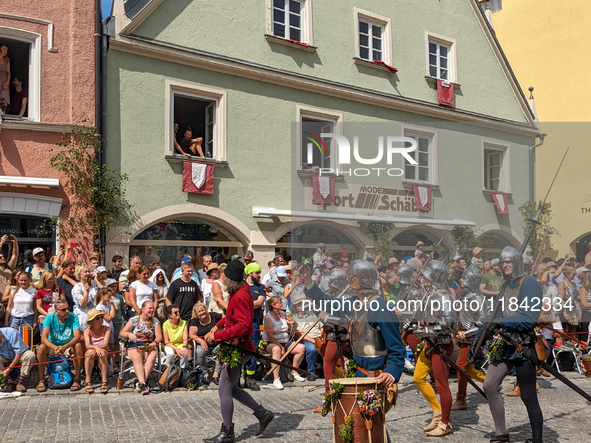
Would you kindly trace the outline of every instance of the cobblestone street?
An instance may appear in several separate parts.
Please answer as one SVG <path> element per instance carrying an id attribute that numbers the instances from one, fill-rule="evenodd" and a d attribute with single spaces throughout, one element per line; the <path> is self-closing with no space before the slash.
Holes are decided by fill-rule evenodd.
<path id="1" fill-rule="evenodd" d="M 217 434 L 221 422 L 216 389 L 193 392 L 156 393 L 143 397 L 127 389 L 121 394 L 114 390 L 105 396 L 97 393 L 90 396 L 83 391 L 73 394 L 54 391 L 39 395 L 32 389 L 21 398 L 0 400 L 0 442 L 153 442 L 175 441 L 198 442 L 203 438 Z M 331 422 L 329 417 L 323 418 L 318 414 L 313 414 L 312 409 L 319 404 L 322 390 L 308 392 L 309 387 L 293 387 L 280 391 L 265 387 L 259 392 L 255 392 L 254 397 L 276 413 L 276 418 L 260 440 L 252 437 L 258 426 L 254 417 L 242 406 L 237 406 L 235 416 L 237 441 L 290 442 L 332 442 Z M 544 442 L 589 442 L 591 434 L 588 423 L 589 410 L 583 399 L 554 378 L 540 380 L 540 399 L 545 419 Z M 426 442 L 422 428 L 432 415 L 425 399 L 415 394 L 416 390 L 409 377 L 405 375 L 402 380 L 398 405 L 387 415 L 387 427 L 393 442 Z M 441 442 L 487 442 L 492 426 L 492 420 L 486 402 L 469 388 L 469 410 L 452 412 L 453 434 L 442 438 Z M 524 406 L 519 398 L 505 398 L 508 426 L 514 442 L 523 442 L 531 436 Z M 567 375 L 588 392 L 591 392 L 591 380 L 574 373 Z M 514 377 L 507 377 L 503 387 L 505 392 L 511 389 Z M 455 396 L 456 386 L 455 379 L 450 387 Z"/>

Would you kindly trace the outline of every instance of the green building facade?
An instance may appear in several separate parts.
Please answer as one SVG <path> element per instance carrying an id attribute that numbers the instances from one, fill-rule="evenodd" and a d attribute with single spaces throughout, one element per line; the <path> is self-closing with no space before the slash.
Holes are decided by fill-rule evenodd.
<path id="1" fill-rule="evenodd" d="M 345 251 L 358 258 L 371 254 L 372 241 L 366 236 L 365 222 L 378 221 L 391 223 L 391 233 L 399 244 L 396 255 L 406 255 L 420 239 L 429 247 L 440 241 L 440 252 L 454 254 L 452 226 L 474 226 L 490 257 L 505 245 L 519 246 L 522 239 L 521 218 L 517 209 L 529 198 L 528 154 L 538 132 L 534 117 L 476 1 L 472 0 L 444 0 L 437 2 L 370 0 L 273 0 L 208 2 L 193 0 L 115 0 L 107 60 L 107 164 L 130 176 L 127 195 L 138 217 L 134 225 L 112 230 L 107 237 L 107 259 L 114 254 L 137 254 L 163 262 L 164 268 L 175 267 L 184 252 L 200 255 L 220 249 L 228 257 L 252 249 L 263 268 L 276 252 L 287 252 L 295 257 L 311 255 L 318 240 L 327 244 L 329 254 Z M 179 125 L 178 141 L 188 126 L 203 140 L 204 163 L 214 167 L 213 195 L 183 192 L 183 156 L 174 149 L 174 123 Z M 371 165 L 360 164 L 353 153 L 354 137 L 358 137 L 361 158 L 376 158 L 379 138 L 383 136 L 386 155 L 389 136 L 414 138 L 417 148 L 409 154 L 418 164 L 414 165 L 397 152 Z M 333 205 L 313 204 L 313 176 L 319 173 L 305 164 L 322 169 L 324 176 L 335 176 Z M 321 137 L 325 147 L 313 146 L 302 132 L 342 134 L 351 143 L 351 163 L 344 162 L 345 152 L 333 137 Z M 431 195 L 431 210 L 416 210 L 415 185 L 420 186 L 421 196 Z M 438 87 L 444 95 L 453 89 L 454 105 L 439 104 Z M 494 196 L 507 203 L 508 214 L 498 214 Z"/>

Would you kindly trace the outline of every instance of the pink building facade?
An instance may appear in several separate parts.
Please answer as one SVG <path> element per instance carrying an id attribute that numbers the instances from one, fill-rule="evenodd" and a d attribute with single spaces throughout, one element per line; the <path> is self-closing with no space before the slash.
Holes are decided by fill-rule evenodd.
<path id="1" fill-rule="evenodd" d="M 0 59 L 0 88 L 8 79 L 10 104 L 6 103 L 6 92 L 0 95 L 0 108 L 4 111 L 0 116 L 0 236 L 7 234 L 16 236 L 20 245 L 20 262 L 28 258 L 33 248 L 40 246 L 46 250 L 48 257 L 56 253 L 60 240 L 58 231 L 39 238 L 34 228 L 49 217 L 66 214 L 73 202 L 67 192 L 67 182 L 65 177 L 50 167 L 49 161 L 65 133 L 70 132 L 76 116 L 84 114 L 92 125 L 95 120 L 95 88 L 101 85 L 95 85 L 95 15 L 94 2 L 72 2 L 68 0 L 54 0 L 50 2 L 33 2 L 22 0 L 13 0 L 0 5 Z M 90 244 L 90 237 L 81 233 L 80 238 L 72 239 L 61 238 L 61 243 L 77 241 Z M 6 71 L 6 58 L 10 59 L 10 79 Z M 27 107 L 23 111 L 25 95 Z"/>

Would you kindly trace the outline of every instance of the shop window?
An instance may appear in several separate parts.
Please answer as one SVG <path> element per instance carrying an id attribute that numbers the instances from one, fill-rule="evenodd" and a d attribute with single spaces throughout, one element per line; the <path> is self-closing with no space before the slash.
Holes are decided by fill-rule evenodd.
<path id="1" fill-rule="evenodd" d="M 0 44 L 8 47 L 8 57 L 10 61 L 10 67 L 11 75 L 9 87 L 10 104 L 3 104 L 8 107 L 3 118 L 9 120 L 24 119 L 28 120 L 39 121 L 40 115 L 41 41 L 41 35 L 17 29 L 0 27 Z M 20 111 L 24 105 L 25 110 L 21 118 Z M 26 103 L 22 102 L 26 95 Z M 23 91 L 16 91 L 21 87 Z"/>
<path id="2" fill-rule="evenodd" d="M 438 238 L 437 236 L 429 232 L 419 229 L 407 229 L 394 237 L 394 241 L 396 241 L 397 245 L 394 249 L 396 256 L 401 260 L 408 256 L 414 257 L 417 242 L 422 241 L 425 245 L 423 250 L 430 253 L 437 250 L 439 256 L 439 260 L 449 261 L 449 251 L 443 242 L 441 237 Z"/>
<path id="3" fill-rule="evenodd" d="M 391 19 L 366 11 L 359 10 L 355 7 L 356 41 L 356 57 L 371 62 L 378 61 L 383 62 L 388 65 L 392 64 L 391 47 Z"/>
<path id="4" fill-rule="evenodd" d="M 324 243 L 326 247 L 325 254 L 329 255 L 338 260 L 342 252 L 349 252 L 349 260 L 353 260 L 356 256 L 357 248 L 349 238 L 338 230 L 331 227 L 310 224 L 298 226 L 287 233 L 277 240 L 277 245 L 276 252 L 285 255 L 289 255 L 294 259 L 301 263 L 302 257 L 311 258 L 316 251 L 316 244 L 320 243 Z"/>
<path id="5" fill-rule="evenodd" d="M 219 161 L 226 161 L 226 92 L 219 90 L 177 83 L 168 81 L 169 91 L 169 108 L 167 135 L 166 155 L 184 157 L 185 152 L 195 159 L 209 159 Z"/>
<path id="6" fill-rule="evenodd" d="M 17 267 L 22 268 L 34 263 L 32 253 L 33 249 L 40 247 L 45 250 L 47 262 L 51 256 L 55 254 L 55 232 L 48 232 L 42 227 L 47 218 L 20 216 L 0 216 L 0 237 L 5 235 L 14 236 L 18 242 L 19 248 L 19 255 L 17 263 Z M 12 245 L 6 244 L 1 251 L 5 257 L 10 257 L 9 250 Z"/>

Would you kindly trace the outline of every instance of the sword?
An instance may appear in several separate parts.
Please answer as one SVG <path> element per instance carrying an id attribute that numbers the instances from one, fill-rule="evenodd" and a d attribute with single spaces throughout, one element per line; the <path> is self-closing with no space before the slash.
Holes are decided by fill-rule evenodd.
<path id="1" fill-rule="evenodd" d="M 456 373 L 460 375 L 466 379 L 468 383 L 470 383 L 486 400 L 487 397 L 483 390 L 476 384 L 474 380 L 467 375 L 445 352 L 441 352 L 440 355 L 445 362 L 456 371 Z M 439 344 L 435 345 L 430 338 L 425 338 L 425 339 L 431 348 L 439 347 Z"/>
<path id="2" fill-rule="evenodd" d="M 312 374 L 302 369 L 293 366 L 289 364 L 282 361 L 276 360 L 272 358 L 251 350 L 247 349 L 243 347 L 224 342 L 220 342 L 221 345 L 229 347 L 233 347 L 243 354 L 249 355 L 261 360 L 264 361 L 299 372 L 307 376 L 313 375 Z"/>
<path id="3" fill-rule="evenodd" d="M 534 230 L 539 221 L 540 216 L 559 172 L 562 166 L 566 156 L 570 148 L 569 144 L 556 173 L 553 179 L 541 205 L 535 217 L 532 221 L 532 223 L 524 241 L 520 249 L 520 253 L 523 254 L 528 245 Z M 476 349 L 478 353 L 483 346 L 486 336 L 486 332 L 489 328 L 493 319 L 495 319 L 500 309 L 501 305 L 499 302 L 504 295 L 505 290 L 509 282 L 506 280 L 494 301 L 492 312 L 477 343 Z M 535 205 L 535 201 L 531 203 Z"/>
<path id="4" fill-rule="evenodd" d="M 497 332 L 505 342 L 517 348 L 522 355 L 523 355 L 535 365 L 543 368 L 587 400 L 587 402 L 591 402 L 591 396 L 551 366 L 545 362 L 538 359 L 536 354 L 528 347 L 523 346 L 510 336 L 502 331 L 498 331 Z"/>

